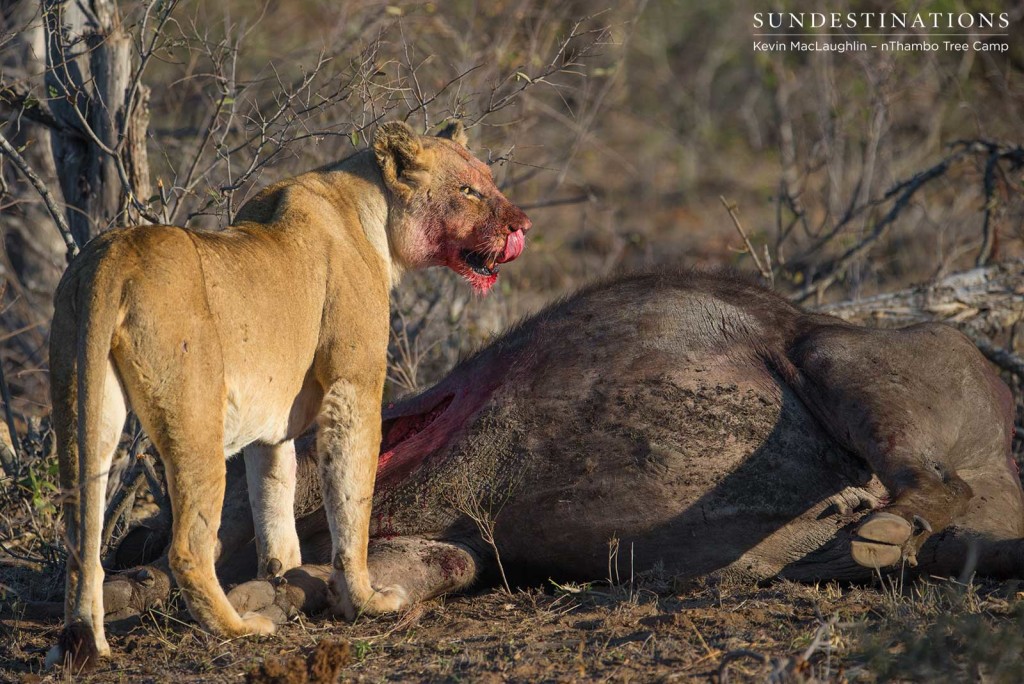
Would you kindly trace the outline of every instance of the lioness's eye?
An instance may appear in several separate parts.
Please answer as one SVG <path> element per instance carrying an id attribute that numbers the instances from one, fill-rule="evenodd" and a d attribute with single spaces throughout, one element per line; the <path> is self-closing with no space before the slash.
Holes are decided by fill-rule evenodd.
<path id="1" fill-rule="evenodd" d="M 479 192 L 470 186 L 465 185 L 460 188 L 460 192 L 468 197 L 472 197 L 476 199 L 482 199 L 483 195 Z"/>

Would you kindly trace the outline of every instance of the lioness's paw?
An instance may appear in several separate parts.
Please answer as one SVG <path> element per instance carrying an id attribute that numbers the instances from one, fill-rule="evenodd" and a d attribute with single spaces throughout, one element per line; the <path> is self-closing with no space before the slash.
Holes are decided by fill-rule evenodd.
<path id="1" fill-rule="evenodd" d="M 288 590 L 288 585 L 282 576 L 274 580 L 253 580 L 235 587 L 228 594 L 228 600 L 240 615 L 258 614 L 266 617 L 277 625 L 284 624 L 300 612 L 301 604 L 297 604 L 295 598 Z"/>
<path id="2" fill-rule="evenodd" d="M 353 621 L 360 614 L 374 615 L 401 610 L 409 605 L 408 593 L 403 587 L 396 585 L 389 586 L 381 589 L 370 589 L 369 593 L 361 600 L 354 600 L 343 578 L 335 574 L 328 584 L 328 604 L 333 613 L 342 615 L 347 621 Z"/>
<path id="3" fill-rule="evenodd" d="M 381 589 L 377 589 L 364 604 L 362 608 L 364 612 L 372 614 L 378 614 L 398 611 L 408 606 L 410 602 L 408 598 L 408 593 L 404 588 L 398 585 L 392 585 Z"/>
<path id="4" fill-rule="evenodd" d="M 44 669 L 49 670 L 58 664 L 68 668 L 70 673 L 77 674 L 93 669 L 100 658 L 110 656 L 111 650 L 104 636 L 96 634 L 86 625 L 76 624 L 62 630 L 58 643 L 49 650 L 44 661 Z"/>
<path id="5" fill-rule="evenodd" d="M 258 636 L 272 635 L 276 630 L 276 625 L 271 619 L 261 614 L 253 613 L 248 613 L 242 616 L 244 634 L 251 635 L 260 635 Z"/>

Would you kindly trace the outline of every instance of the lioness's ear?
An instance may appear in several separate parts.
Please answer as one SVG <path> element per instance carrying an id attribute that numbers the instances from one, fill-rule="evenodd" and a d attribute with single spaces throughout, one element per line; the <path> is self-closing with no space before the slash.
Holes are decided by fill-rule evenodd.
<path id="1" fill-rule="evenodd" d="M 446 138 L 463 146 L 468 148 L 468 138 L 461 120 L 455 120 L 447 125 L 437 133 L 437 137 Z"/>
<path id="2" fill-rule="evenodd" d="M 375 133 L 373 141 L 374 154 L 385 181 L 389 186 L 410 190 L 421 178 L 417 177 L 427 169 L 423 146 L 417 133 L 406 123 L 399 121 L 393 121 L 382 124 Z"/>

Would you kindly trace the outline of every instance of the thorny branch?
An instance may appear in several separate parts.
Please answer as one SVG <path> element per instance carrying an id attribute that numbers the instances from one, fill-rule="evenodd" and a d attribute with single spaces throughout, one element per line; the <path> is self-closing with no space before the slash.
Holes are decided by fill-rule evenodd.
<path id="1" fill-rule="evenodd" d="M 567 73 L 581 75 L 585 65 L 583 60 L 592 55 L 606 42 L 609 32 L 607 27 L 588 29 L 584 27 L 595 18 L 591 16 L 575 22 L 568 34 L 560 40 L 558 48 L 548 63 L 537 72 L 531 75 L 519 70 L 507 75 L 492 87 L 487 103 L 477 116 L 471 118 L 470 126 L 475 125 L 512 104 L 529 89 L 538 84 L 545 84 L 556 88 L 558 87 L 547 79 L 557 73 Z M 503 88 L 513 82 L 520 84 L 509 92 L 502 92 Z M 590 39 L 580 45 L 582 38 Z"/>
<path id="2" fill-rule="evenodd" d="M 75 131 L 64 126 L 56 119 L 44 103 L 35 99 L 29 91 L 16 84 L 6 84 L 0 83 L 0 104 L 14 113 L 15 118 L 22 117 L 31 121 L 45 126 L 64 135 L 78 136 Z"/>
<path id="3" fill-rule="evenodd" d="M 147 479 L 147 474 L 144 467 L 140 467 L 142 459 L 146 454 L 140 453 L 144 439 L 142 432 L 136 418 L 132 420 L 134 435 L 127 456 L 131 466 L 124 474 L 119 488 L 108 505 L 104 517 L 104 524 L 101 539 L 101 548 L 106 549 L 110 546 L 112 538 L 119 522 L 127 516 L 121 529 L 127 529 L 131 521 L 131 512 L 138 490 Z M 159 488 L 152 491 L 155 500 L 159 502 L 161 490 Z"/>
<path id="4" fill-rule="evenodd" d="M 448 504 L 471 520 L 476 526 L 481 538 L 493 551 L 503 587 L 508 594 L 512 593 L 502 562 L 500 551 L 496 542 L 496 528 L 498 516 L 515 491 L 522 485 L 524 470 L 519 466 L 514 466 L 503 477 L 495 476 L 488 478 L 469 480 L 467 474 L 463 473 L 455 478 L 445 495 Z"/>

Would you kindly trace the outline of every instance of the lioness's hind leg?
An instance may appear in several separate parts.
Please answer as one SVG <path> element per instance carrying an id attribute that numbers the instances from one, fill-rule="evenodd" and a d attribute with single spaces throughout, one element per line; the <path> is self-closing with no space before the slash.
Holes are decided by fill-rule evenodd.
<path id="1" fill-rule="evenodd" d="M 76 642 L 92 637 L 97 655 L 106 656 L 111 652 L 104 635 L 103 572 L 100 558 L 105 496 L 109 472 L 127 414 L 127 406 L 121 386 L 112 365 L 107 363 L 100 416 L 95 416 L 96 458 L 81 462 L 77 431 L 79 418 L 75 417 L 73 402 L 77 401 L 76 383 L 64 376 L 57 385 L 71 396 L 54 401 L 54 418 L 61 449 L 65 449 L 70 458 L 62 458 L 61 483 L 64 490 L 68 556 L 65 601 L 66 631 L 62 644 L 48 656 L 48 661 L 62 658 L 70 652 L 74 661 L 88 657 L 89 646 Z M 58 372 L 63 375 L 67 369 Z"/>
<path id="2" fill-rule="evenodd" d="M 221 636 L 232 637 L 254 634 L 271 634 L 274 630 L 273 622 L 262 616 L 254 615 L 240 617 L 228 600 L 215 575 L 216 546 L 226 479 L 226 468 L 224 455 L 217 446 L 204 448 L 198 445 L 188 448 L 179 443 L 161 448 L 168 477 L 168 486 L 173 512 L 172 539 L 168 557 L 173 574 L 193 616 L 207 629 Z"/>
<path id="3" fill-rule="evenodd" d="M 77 436 L 78 431 L 77 408 L 77 366 L 73 355 L 67 358 L 54 355 L 51 360 L 51 389 L 52 419 L 59 458 L 59 471 L 62 511 L 65 527 L 65 541 L 68 552 L 66 572 L 65 615 L 70 615 L 77 594 L 80 565 L 77 550 L 79 546 L 79 513 L 77 493 L 79 472 Z M 54 321 L 52 335 L 69 335 L 68 330 L 60 331 L 62 318 Z"/>

